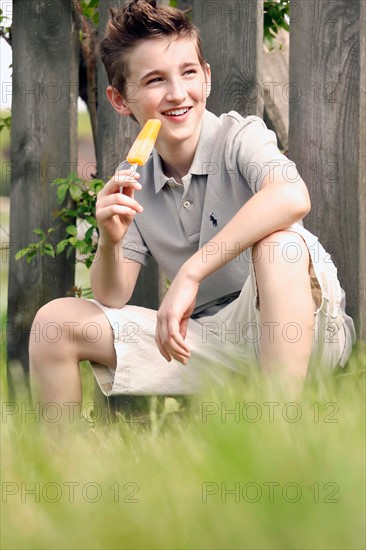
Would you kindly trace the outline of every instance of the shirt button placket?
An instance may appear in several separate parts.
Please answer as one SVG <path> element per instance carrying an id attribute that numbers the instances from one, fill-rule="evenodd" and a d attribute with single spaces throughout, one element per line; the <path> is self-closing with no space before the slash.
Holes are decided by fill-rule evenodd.
<path id="1" fill-rule="evenodd" d="M 195 214 L 193 206 L 193 202 L 191 200 L 185 199 L 182 205 L 180 216 L 186 235 L 188 239 L 194 232 L 195 222 L 194 218 Z"/>

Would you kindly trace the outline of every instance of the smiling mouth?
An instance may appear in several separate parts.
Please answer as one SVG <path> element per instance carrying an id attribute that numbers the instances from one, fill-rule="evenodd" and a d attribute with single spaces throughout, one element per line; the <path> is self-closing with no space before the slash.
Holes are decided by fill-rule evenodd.
<path id="1" fill-rule="evenodd" d="M 174 109 L 167 111 L 166 111 L 162 114 L 165 116 L 176 116 L 174 117 L 184 116 L 191 108 L 192 107 L 188 107 L 189 108 Z"/>

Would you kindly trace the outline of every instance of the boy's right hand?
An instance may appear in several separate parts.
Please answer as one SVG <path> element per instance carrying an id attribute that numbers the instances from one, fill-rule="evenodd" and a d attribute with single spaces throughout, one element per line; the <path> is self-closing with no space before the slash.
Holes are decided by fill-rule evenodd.
<path id="1" fill-rule="evenodd" d="M 130 169 L 117 171 L 98 194 L 96 205 L 96 217 L 100 233 L 99 243 L 113 245 L 118 243 L 122 240 L 134 218 L 135 214 L 143 211 L 142 207 L 134 198 L 134 191 L 143 188 L 138 181 L 140 175 L 135 171 Z"/>

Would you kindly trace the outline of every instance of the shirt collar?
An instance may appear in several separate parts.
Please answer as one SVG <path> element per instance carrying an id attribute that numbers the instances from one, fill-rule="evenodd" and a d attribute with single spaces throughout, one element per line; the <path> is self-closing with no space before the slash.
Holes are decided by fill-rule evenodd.
<path id="1" fill-rule="evenodd" d="M 202 123 L 200 135 L 195 154 L 189 173 L 197 175 L 207 175 L 213 147 L 216 140 L 218 130 L 220 123 L 219 118 L 209 111 L 205 110 L 202 119 Z M 155 149 L 153 151 L 153 168 L 155 188 L 155 192 L 158 193 L 171 178 L 169 178 L 163 173 L 161 158 Z"/>

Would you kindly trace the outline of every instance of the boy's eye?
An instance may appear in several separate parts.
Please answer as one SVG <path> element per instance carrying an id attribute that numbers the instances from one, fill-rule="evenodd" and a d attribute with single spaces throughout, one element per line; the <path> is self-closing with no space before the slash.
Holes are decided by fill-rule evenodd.
<path id="1" fill-rule="evenodd" d="M 148 81 L 147 80 L 147 85 L 163 81 L 163 78 L 161 77 L 157 77 L 153 78 Z M 188 69 L 190 70 L 186 70 L 183 74 L 183 76 L 188 75 L 196 74 L 197 72 L 197 70 L 193 69 Z"/>
<path id="2" fill-rule="evenodd" d="M 162 81 L 162 78 L 161 77 L 157 77 L 153 79 L 152 79 L 147 82 L 147 84 L 150 84 L 156 82 Z"/>

